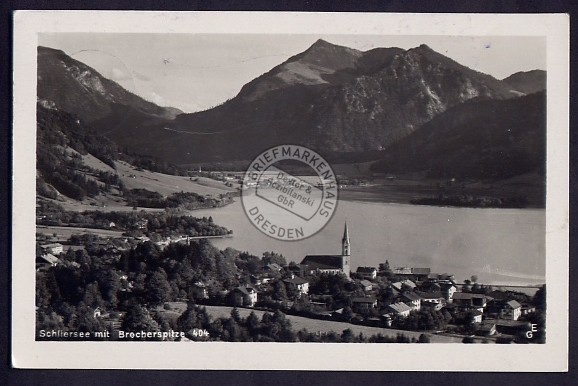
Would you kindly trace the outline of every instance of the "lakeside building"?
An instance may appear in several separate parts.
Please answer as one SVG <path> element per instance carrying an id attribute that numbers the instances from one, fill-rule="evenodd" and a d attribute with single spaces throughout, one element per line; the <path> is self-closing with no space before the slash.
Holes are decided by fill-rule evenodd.
<path id="1" fill-rule="evenodd" d="M 351 246 L 347 223 L 345 223 L 344 233 L 342 239 L 342 251 L 341 255 L 307 255 L 299 264 L 307 266 L 306 270 L 308 274 L 322 273 L 337 274 L 343 273 L 350 279 L 351 251 Z"/>

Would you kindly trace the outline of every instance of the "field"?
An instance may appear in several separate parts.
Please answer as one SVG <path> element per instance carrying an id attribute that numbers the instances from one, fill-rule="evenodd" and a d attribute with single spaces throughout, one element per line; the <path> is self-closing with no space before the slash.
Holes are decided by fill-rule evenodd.
<path id="1" fill-rule="evenodd" d="M 304 328 L 311 332 L 315 332 L 325 333 L 333 331 L 339 334 L 344 330 L 350 328 L 356 336 L 360 333 L 367 337 L 380 333 L 385 336 L 395 336 L 400 333 L 412 338 L 418 339 L 422 332 L 417 332 L 356 325 L 350 323 L 320 320 L 291 315 L 287 315 L 287 319 L 291 321 L 291 324 L 294 331 L 298 331 Z M 230 318 L 232 307 L 220 306 L 204 306 L 210 316 L 214 319 L 222 317 Z M 164 313 L 169 317 L 176 317 L 186 310 L 186 304 L 181 302 L 171 302 L 171 311 L 164 310 L 161 306 L 158 310 Z M 458 337 L 444 336 L 432 334 L 428 334 L 432 343 L 461 343 L 462 338 Z M 245 318 L 253 311 L 260 319 L 265 311 L 242 308 L 237 308 L 241 317 Z"/>
<path id="2" fill-rule="evenodd" d="M 116 170 L 90 154 L 82 155 L 83 163 L 93 169 L 119 174 L 121 180 L 127 189 L 144 189 L 157 192 L 165 197 L 178 192 L 194 193 L 204 196 L 218 197 L 219 195 L 237 191 L 235 187 L 228 187 L 223 182 L 204 177 L 189 177 L 170 175 L 144 170 L 137 170 L 134 166 L 122 161 L 115 162 Z M 74 200 L 62 195 L 55 202 L 60 205 L 66 210 L 78 212 L 96 210 L 108 212 L 113 211 L 132 211 L 134 207 L 128 206 L 118 190 L 114 189 L 110 193 L 101 194 L 94 198 L 88 197 L 81 201 Z M 136 210 L 158 211 L 163 209 L 145 208 L 140 208 Z M 75 150 L 67 148 L 71 153 Z"/>
<path id="3" fill-rule="evenodd" d="M 164 196 L 179 192 L 189 192 L 196 193 L 203 196 L 207 195 L 216 196 L 229 192 L 233 192 L 237 190 L 232 187 L 228 187 L 222 182 L 202 177 L 192 177 L 194 178 L 187 177 L 170 175 L 143 170 L 138 170 L 133 166 L 121 161 L 116 161 L 116 171 L 127 189 L 145 189 L 157 192 Z"/>
<path id="4" fill-rule="evenodd" d="M 92 234 L 97 235 L 103 237 L 121 237 L 123 232 L 110 230 L 89 228 L 70 227 L 52 226 L 36 226 L 36 232 L 41 234 L 50 235 L 56 234 L 59 239 L 68 240 L 73 234 Z"/>

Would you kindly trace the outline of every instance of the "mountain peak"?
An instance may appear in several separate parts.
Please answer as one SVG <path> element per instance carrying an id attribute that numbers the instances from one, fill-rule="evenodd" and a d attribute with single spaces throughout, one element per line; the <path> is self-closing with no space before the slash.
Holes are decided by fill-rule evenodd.
<path id="1" fill-rule="evenodd" d="M 332 45 L 332 44 L 323 39 L 322 40 L 321 38 L 317 40 L 312 46 L 327 45 Z"/>
<path id="2" fill-rule="evenodd" d="M 422 53 L 436 53 L 436 51 L 434 50 L 426 44 L 421 44 L 417 47 L 415 47 L 408 50 L 408 51 L 412 51 Z"/>
<path id="3" fill-rule="evenodd" d="M 320 38 L 313 43 L 308 49 L 303 52 L 303 54 L 314 52 L 327 51 L 332 51 L 336 53 L 347 53 L 360 54 L 361 52 L 355 49 L 350 48 L 345 46 L 338 45 L 327 41 Z"/>

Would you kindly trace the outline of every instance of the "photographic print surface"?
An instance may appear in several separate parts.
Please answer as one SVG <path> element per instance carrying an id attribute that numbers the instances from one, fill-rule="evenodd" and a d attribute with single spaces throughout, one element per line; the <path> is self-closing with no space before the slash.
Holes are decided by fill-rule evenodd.
<path id="1" fill-rule="evenodd" d="M 378 353 L 406 342 L 410 350 L 433 350 L 440 343 L 502 355 L 523 343 L 545 347 L 560 341 L 547 327 L 552 321 L 547 232 L 550 193 L 547 151 L 554 143 L 549 122 L 551 68 L 548 34 L 488 34 L 472 28 L 462 33 L 408 33 L 310 28 L 234 32 L 202 27 L 188 31 L 142 30 L 42 30 L 28 46 L 33 48 L 35 106 L 27 113 L 36 118 L 31 133 L 36 147 L 35 160 L 29 155 L 28 168 L 34 172 L 35 231 L 26 235 L 27 244 L 35 243 L 35 267 L 26 276 L 33 277 L 34 319 L 28 337 L 38 346 L 82 342 L 96 348 L 108 345 L 136 351 L 144 345 L 216 355 L 219 346 L 264 350 L 335 349 Z M 323 360 L 299 368 L 326 368 Z"/>

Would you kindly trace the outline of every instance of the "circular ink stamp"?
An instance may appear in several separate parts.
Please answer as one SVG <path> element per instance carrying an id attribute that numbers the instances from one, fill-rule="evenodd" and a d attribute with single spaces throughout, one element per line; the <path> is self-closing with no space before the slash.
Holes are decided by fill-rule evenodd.
<path id="1" fill-rule="evenodd" d="M 316 234 L 329 222 L 337 208 L 338 191 L 336 175 L 328 162 L 314 150 L 298 145 L 278 145 L 262 152 L 250 164 L 244 176 L 241 199 L 244 210 L 251 223 L 260 231 L 273 238 L 285 241 L 296 241 L 305 239 Z"/>

